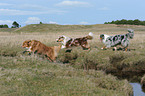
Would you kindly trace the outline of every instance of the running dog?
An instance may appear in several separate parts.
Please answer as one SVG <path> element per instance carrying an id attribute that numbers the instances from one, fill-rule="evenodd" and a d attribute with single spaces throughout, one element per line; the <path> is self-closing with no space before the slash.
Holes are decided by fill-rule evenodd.
<path id="1" fill-rule="evenodd" d="M 24 40 L 22 47 L 28 49 L 22 53 L 29 52 L 29 54 L 33 53 L 34 54 L 35 53 L 45 55 L 49 61 L 54 62 L 55 62 L 57 56 L 59 51 L 60 51 L 61 47 L 61 45 L 57 46 L 49 47 L 45 45 L 39 41 L 35 40 L 26 40 L 25 42 Z"/>
<path id="2" fill-rule="evenodd" d="M 89 35 L 81 38 L 73 38 L 67 37 L 63 35 L 58 38 L 57 41 L 57 42 L 61 42 L 62 44 L 62 45 L 61 49 L 65 48 L 69 48 L 75 46 L 80 46 L 84 49 L 82 50 L 89 50 L 90 48 L 89 44 L 88 44 L 87 40 L 92 40 L 93 38 L 93 33 L 91 32 L 88 34 Z"/>
<path id="3" fill-rule="evenodd" d="M 115 51 L 117 49 L 116 46 L 119 45 L 123 46 L 126 52 L 128 49 L 129 43 L 129 39 L 133 39 L 134 35 L 134 30 L 130 29 L 128 29 L 128 31 L 129 33 L 121 35 L 110 36 L 105 34 L 101 34 L 100 36 L 100 40 L 106 45 L 102 48 L 100 49 L 106 49 L 107 48 L 114 47 Z"/>

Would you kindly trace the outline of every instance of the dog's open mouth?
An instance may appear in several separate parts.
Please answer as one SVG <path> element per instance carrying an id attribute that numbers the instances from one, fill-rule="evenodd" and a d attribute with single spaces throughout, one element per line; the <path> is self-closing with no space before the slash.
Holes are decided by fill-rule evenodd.
<path id="1" fill-rule="evenodd" d="M 56 39 L 56 42 L 62 42 L 64 40 Z"/>
<path id="2" fill-rule="evenodd" d="M 24 47 L 25 49 L 29 49 L 29 47 Z"/>
<path id="3" fill-rule="evenodd" d="M 102 39 L 104 38 L 100 38 L 100 41 L 104 40 Z"/>

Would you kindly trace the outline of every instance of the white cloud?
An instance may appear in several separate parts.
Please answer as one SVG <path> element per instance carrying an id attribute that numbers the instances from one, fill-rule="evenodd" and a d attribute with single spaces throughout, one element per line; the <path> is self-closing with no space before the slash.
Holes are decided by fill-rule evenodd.
<path id="1" fill-rule="evenodd" d="M 4 3 L 0 3 L 0 6 L 5 6 L 14 5 L 12 4 Z"/>
<path id="2" fill-rule="evenodd" d="M 56 4 L 56 6 L 74 6 L 83 7 L 87 7 L 91 5 L 87 2 L 74 1 L 63 1 L 60 3 Z"/>
<path id="3" fill-rule="evenodd" d="M 24 11 L 20 10 L 6 9 L 0 9 L 0 15 L 36 15 L 49 14 L 53 14 L 64 13 L 64 11 L 54 10 L 53 9 L 42 11 Z"/>
<path id="4" fill-rule="evenodd" d="M 0 25 L 2 25 L 6 24 L 10 27 L 13 25 L 11 24 L 15 21 L 7 20 L 0 20 Z"/>
<path id="5" fill-rule="evenodd" d="M 26 24 L 36 24 L 40 23 L 40 19 L 37 17 L 29 17 L 25 23 Z"/>
<path id="6" fill-rule="evenodd" d="M 30 10 L 50 10 L 50 8 L 44 6 L 38 5 L 26 4 L 22 4 L 24 5 L 18 5 L 13 7 L 20 9 L 24 9 L 27 10 L 25 9 Z"/>
<path id="7" fill-rule="evenodd" d="M 90 23 L 86 22 L 83 22 L 85 21 L 79 23 L 82 25 L 86 25 Z"/>
<path id="8" fill-rule="evenodd" d="M 49 24 L 58 24 L 58 23 L 53 21 L 49 21 Z"/>
<path id="9" fill-rule="evenodd" d="M 97 9 L 100 10 L 104 11 L 111 10 L 107 7 L 105 7 Z"/>
<path id="10" fill-rule="evenodd" d="M 36 15 L 41 13 L 39 12 L 25 11 L 18 10 L 8 9 L 0 9 L 0 14 L 3 15 Z"/>

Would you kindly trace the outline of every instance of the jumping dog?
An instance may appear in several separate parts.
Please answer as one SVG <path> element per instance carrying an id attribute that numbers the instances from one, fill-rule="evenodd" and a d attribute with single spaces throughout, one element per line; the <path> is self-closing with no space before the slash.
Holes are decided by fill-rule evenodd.
<path id="1" fill-rule="evenodd" d="M 87 40 L 92 40 L 93 38 L 93 34 L 91 31 L 87 36 L 80 38 L 72 38 L 64 36 L 65 35 L 60 36 L 57 40 L 57 42 L 61 42 L 62 44 L 62 45 L 61 49 L 66 48 L 70 48 L 74 46 L 80 46 L 85 50 L 89 50 L 90 48 L 89 44 L 88 44 Z"/>
<path id="2" fill-rule="evenodd" d="M 105 46 L 102 48 L 100 49 L 106 49 L 112 47 L 114 47 L 115 51 L 117 49 L 116 46 L 119 45 L 123 46 L 126 52 L 128 49 L 129 43 L 129 39 L 133 39 L 134 35 L 134 30 L 130 29 L 128 29 L 128 33 L 126 34 L 120 35 L 110 36 L 105 34 L 101 34 L 100 36 L 100 40 L 104 43 Z"/>

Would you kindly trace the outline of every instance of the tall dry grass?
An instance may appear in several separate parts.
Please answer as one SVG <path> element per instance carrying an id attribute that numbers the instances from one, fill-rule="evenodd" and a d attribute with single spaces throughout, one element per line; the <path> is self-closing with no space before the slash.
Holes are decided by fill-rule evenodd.
<path id="1" fill-rule="evenodd" d="M 94 96 L 98 95 L 103 96 L 103 95 L 107 96 L 109 95 L 114 96 L 118 95 L 119 96 L 128 96 L 132 94 L 132 88 L 129 84 L 127 80 L 120 80 L 115 77 L 111 75 L 107 75 L 103 72 L 98 70 L 102 70 L 106 72 L 117 72 L 121 71 L 125 72 L 128 71 L 135 72 L 140 71 L 140 67 L 142 72 L 144 68 L 145 52 L 144 54 L 145 48 L 144 50 L 145 42 L 144 27 L 136 26 L 131 26 L 101 25 L 93 25 L 91 26 L 67 26 L 63 30 L 63 26 L 59 31 L 59 28 L 55 28 L 47 31 L 44 27 L 41 32 L 35 32 L 31 29 L 32 33 L 29 33 L 29 29 L 22 29 L 24 30 L 19 29 L 14 32 L 0 32 L 0 77 L 1 75 L 0 83 L 1 89 L 0 95 L 9 95 L 13 96 L 20 95 L 35 95 L 33 96 L 40 95 L 44 96 L 53 95 L 62 95 L 69 96 L 74 95 L 72 96 L 89 95 Z M 72 53 L 65 53 L 65 50 L 61 50 L 57 59 L 57 63 L 51 63 L 45 59 L 44 59 L 36 55 L 27 56 L 29 55 L 21 53 L 25 50 L 21 46 L 23 42 L 28 39 L 34 39 L 40 41 L 48 46 L 52 46 L 57 45 L 56 39 L 61 35 L 65 35 L 73 38 L 86 36 L 91 31 L 94 35 L 94 39 L 87 42 L 91 45 L 91 51 L 85 51 L 80 48 L 82 47 L 73 48 Z M 126 52 L 122 51 L 112 51 L 112 49 L 104 50 L 100 50 L 103 45 L 101 41 L 100 43 L 99 36 L 101 34 L 109 34 L 107 35 L 123 34 L 127 33 L 127 28 L 132 28 L 135 30 L 135 34 L 134 39 L 130 40 L 130 47 L 131 51 Z M 73 29 L 68 29 L 71 27 Z"/>

